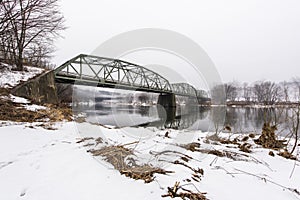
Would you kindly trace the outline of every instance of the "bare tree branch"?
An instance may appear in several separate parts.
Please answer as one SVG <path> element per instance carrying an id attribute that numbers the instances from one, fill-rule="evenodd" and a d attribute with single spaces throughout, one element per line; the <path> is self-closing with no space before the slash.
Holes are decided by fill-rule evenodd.
<path id="1" fill-rule="evenodd" d="M 23 70 L 24 61 L 36 58 L 40 60 L 49 58 L 54 49 L 53 47 L 53 43 L 56 38 L 60 36 L 60 31 L 65 29 L 63 16 L 59 10 L 58 4 L 58 0 L 4 0 L 0 2 L 0 12 L 1 10 L 0 19 L 1 22 L 0 27 L 0 33 L 1 39 L 0 43 L 1 47 L 0 49 L 4 52 L 3 57 L 8 57 L 12 58 L 17 70 Z"/>

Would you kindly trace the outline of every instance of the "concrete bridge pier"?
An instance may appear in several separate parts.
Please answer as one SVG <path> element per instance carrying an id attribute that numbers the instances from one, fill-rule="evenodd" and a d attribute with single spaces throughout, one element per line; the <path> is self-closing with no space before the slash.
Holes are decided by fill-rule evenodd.
<path id="1" fill-rule="evenodd" d="M 158 114 L 160 119 L 162 120 L 164 124 L 169 123 L 174 121 L 176 116 L 176 105 L 175 94 L 173 93 L 169 94 L 160 94 L 158 98 L 157 107 Z"/>
<path id="2" fill-rule="evenodd" d="M 161 94 L 159 95 L 157 104 L 158 104 L 166 108 L 171 107 L 176 107 L 176 105 L 175 94 L 173 93 L 169 94 Z"/>

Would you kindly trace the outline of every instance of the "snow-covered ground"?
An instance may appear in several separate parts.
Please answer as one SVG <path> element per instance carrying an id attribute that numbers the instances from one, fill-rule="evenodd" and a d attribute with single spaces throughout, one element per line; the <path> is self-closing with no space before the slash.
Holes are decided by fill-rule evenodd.
<path id="1" fill-rule="evenodd" d="M 11 95 L 5 96 L 0 96 L 0 101 L 2 100 L 6 100 L 16 103 L 20 105 L 20 107 L 24 107 L 27 110 L 32 111 L 43 110 L 47 109 L 47 107 L 39 105 L 32 104 L 31 101 L 22 97 L 18 97 L 10 94 Z"/>
<path id="2" fill-rule="evenodd" d="M 207 144 L 206 139 L 207 134 L 196 131 L 159 130 L 152 128 L 124 128 L 120 129 L 108 128 L 87 123 L 64 122 L 55 124 L 58 130 L 46 130 L 33 124 L 26 123 L 21 125 L 13 125 L 0 127 L 0 199 L 7 200 L 21 199 L 36 200 L 70 199 L 74 200 L 113 199 L 162 199 L 161 195 L 167 194 L 167 187 L 172 187 L 177 180 L 187 189 L 194 191 L 207 192 L 206 197 L 212 200 L 257 199 L 268 199 L 277 200 L 288 199 L 295 200 L 300 198 L 293 190 L 300 190 L 300 175 L 299 162 L 288 160 L 277 155 L 273 157 L 268 155 L 269 151 L 258 146 L 254 146 L 251 153 L 243 153 L 231 145 Z M 120 145 L 136 142 L 125 147 L 134 149 L 138 162 L 150 163 L 175 172 L 167 175 L 156 174 L 153 182 L 146 184 L 141 180 L 134 180 L 122 175 L 100 157 L 94 157 L 86 150 L 99 148 L 103 145 Z M 204 174 L 199 182 L 192 179 L 193 171 L 185 166 L 172 164 L 161 160 L 173 161 L 181 158 L 169 152 L 162 155 L 154 156 L 155 152 L 166 152 L 167 150 L 176 151 L 193 158 L 185 163 L 193 168 L 200 168 L 204 170 Z M 193 142 L 192 141 L 201 143 L 200 149 L 205 149 L 236 152 L 234 159 L 226 157 L 220 157 L 195 151 L 189 151 L 177 145 Z M 99 137 L 103 137 L 104 143 L 96 145 L 94 140 Z M 93 137 L 82 143 L 76 143 L 81 139 L 87 137 Z M 294 168 L 293 176 L 289 177 Z M 169 131 L 168 137 L 164 134 Z M 192 182 L 187 182 L 188 178 Z"/>
<path id="3" fill-rule="evenodd" d="M 176 181 L 180 181 L 180 186 L 194 192 L 205 192 L 208 199 L 215 200 L 251 200 L 255 199 L 294 200 L 300 199 L 300 178 L 299 162 L 282 158 L 275 153 L 275 157 L 269 156 L 269 151 L 254 144 L 252 138 L 248 142 L 252 144 L 251 153 L 242 152 L 233 144 L 223 144 L 207 140 L 208 133 L 204 133 L 200 131 L 174 130 L 160 130 L 153 128 L 132 128 L 127 127 L 118 129 L 113 127 L 93 125 L 89 123 L 61 122 L 52 123 L 48 122 L 38 122 L 32 123 L 22 122 L 0 121 L 0 200 L 15 200 L 19 199 L 36 200 L 70 200 L 129 199 L 134 200 L 147 199 L 151 200 L 162 199 L 161 195 L 168 194 L 168 187 L 173 187 Z M 133 158 L 139 165 L 148 164 L 174 172 L 166 175 L 156 174 L 153 182 L 145 184 L 143 180 L 135 180 L 122 175 L 100 156 L 95 157 L 87 151 L 110 145 L 124 145 L 135 152 Z M 0 87 L 10 88 L 42 72 L 41 69 L 28 68 L 28 72 L 17 72 L 6 70 L 0 73 Z M 10 95 L 0 97 L 0 101 L 10 100 L 31 111 L 47 108 L 43 106 L 33 105 L 25 99 Z M 200 144 L 199 151 L 190 151 L 183 147 L 194 142 Z M 222 157 L 206 153 L 215 149 L 227 156 Z M 49 126 L 53 126 L 50 131 L 42 127 L 43 123 L 49 123 Z M 203 169 L 203 175 L 194 171 Z M 104 142 L 97 143 L 100 136 Z M 83 142 L 77 143 L 84 138 L 89 138 Z M 229 136 L 223 133 L 223 137 Z"/>
<path id="4" fill-rule="evenodd" d="M 1 69 L 0 74 L 0 88 L 11 88 L 17 85 L 22 81 L 26 81 L 42 73 L 42 72 L 46 70 L 41 68 L 31 67 L 25 66 L 25 71 L 13 71 L 10 66 L 8 66 L 3 69 Z"/>

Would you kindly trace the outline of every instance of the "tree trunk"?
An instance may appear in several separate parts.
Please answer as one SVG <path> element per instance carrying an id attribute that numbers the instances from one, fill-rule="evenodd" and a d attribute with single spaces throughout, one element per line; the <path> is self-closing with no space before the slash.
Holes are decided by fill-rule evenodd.
<path id="1" fill-rule="evenodd" d="M 297 146 L 298 140 L 298 133 L 300 122 L 300 103 L 299 103 L 297 108 L 296 117 L 296 125 L 294 125 L 293 129 L 294 129 L 293 131 L 295 135 L 295 142 L 293 147 L 291 151 L 291 154 L 294 152 Z"/>
<path id="2" fill-rule="evenodd" d="M 23 71 L 24 70 L 23 61 L 23 55 L 22 51 L 19 50 L 18 55 L 16 62 L 16 71 Z"/>
<path id="3" fill-rule="evenodd" d="M 16 69 L 14 70 L 19 71 L 23 71 L 24 67 L 23 69 L 23 65 L 21 61 L 20 63 L 19 60 L 16 64 Z"/>

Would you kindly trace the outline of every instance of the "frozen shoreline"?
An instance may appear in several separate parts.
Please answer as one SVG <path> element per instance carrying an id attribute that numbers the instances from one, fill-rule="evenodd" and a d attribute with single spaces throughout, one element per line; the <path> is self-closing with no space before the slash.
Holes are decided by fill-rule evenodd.
<path id="1" fill-rule="evenodd" d="M 268 150 L 257 146 L 252 149 L 252 153 L 241 152 L 229 145 L 218 145 L 204 143 L 207 133 L 202 133 L 198 131 L 186 131 L 168 130 L 170 139 L 165 137 L 165 131 L 155 129 L 135 128 L 110 129 L 86 123 L 76 124 L 72 122 L 55 123 L 56 130 L 46 130 L 40 127 L 29 128 L 32 124 L 12 125 L 0 127 L 0 199 L 50 199 L 118 199 L 122 198 L 139 199 L 162 199 L 161 195 L 167 194 L 167 187 L 172 187 L 177 180 L 186 185 L 188 189 L 207 192 L 207 199 L 247 199 L 300 199 L 299 195 L 283 187 L 299 190 L 300 186 L 299 175 L 300 175 L 299 162 L 297 162 L 292 177 L 290 178 L 295 162 L 276 155 L 272 157 L 268 155 Z M 163 166 L 176 173 L 165 175 L 156 174 L 153 182 L 146 184 L 141 180 L 133 180 L 122 175 L 100 157 L 95 158 L 86 151 L 90 148 L 97 148 L 92 139 L 83 144 L 77 141 L 85 137 L 96 138 L 101 136 L 111 145 L 124 144 L 139 140 L 140 142 L 137 147 L 131 146 L 142 160 Z M 200 143 L 202 148 L 231 151 L 246 155 L 235 161 L 226 157 L 219 157 L 198 152 L 182 151 L 193 159 L 186 163 L 190 166 L 202 168 L 204 172 L 200 182 L 195 181 L 185 182 L 186 179 L 191 179 L 192 171 L 180 165 L 160 163 L 146 156 L 149 151 L 158 151 L 168 148 L 174 148 L 169 144 L 181 141 L 185 138 L 179 138 L 184 134 L 190 135 L 187 142 L 196 141 Z M 173 159 L 176 157 L 166 155 L 165 159 Z"/>

